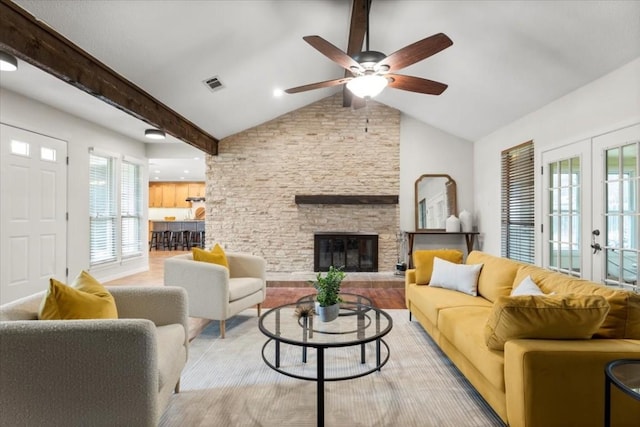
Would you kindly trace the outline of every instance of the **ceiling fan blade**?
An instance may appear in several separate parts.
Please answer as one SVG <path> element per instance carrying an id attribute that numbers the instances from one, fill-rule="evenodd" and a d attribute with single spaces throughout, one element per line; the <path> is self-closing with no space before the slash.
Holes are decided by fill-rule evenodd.
<path id="1" fill-rule="evenodd" d="M 362 67 L 356 61 L 334 45 L 317 35 L 307 36 L 302 38 L 321 53 L 347 70 L 352 71 L 352 67 L 358 70 Z"/>
<path id="2" fill-rule="evenodd" d="M 387 74 L 384 76 L 390 79 L 388 86 L 397 89 L 425 94 L 440 95 L 448 86 L 446 84 L 422 78 L 411 76 L 392 74 Z"/>
<path id="3" fill-rule="evenodd" d="M 394 72 L 427 58 L 447 48 L 453 44 L 452 40 L 443 33 L 439 33 L 409 45 L 389 55 L 378 63 L 377 66 L 389 66 L 389 71 Z"/>
<path id="4" fill-rule="evenodd" d="M 353 56 L 361 51 L 363 46 L 367 25 L 367 14 L 370 8 L 371 0 L 353 0 L 352 7 L 349 34 L 348 42 L 346 52 L 349 56 Z M 345 86 L 343 89 L 343 107 L 348 107 L 352 106 L 352 101 L 356 98 Z M 360 104 L 357 100 L 354 104 L 354 108 L 360 108 Z M 345 77 L 350 76 L 350 71 L 345 71 Z"/>
<path id="5" fill-rule="evenodd" d="M 292 94 L 311 90 L 329 87 L 335 86 L 347 83 L 353 77 L 346 77 L 348 78 L 343 78 L 314 83 L 292 88 L 284 90 L 285 93 Z"/>

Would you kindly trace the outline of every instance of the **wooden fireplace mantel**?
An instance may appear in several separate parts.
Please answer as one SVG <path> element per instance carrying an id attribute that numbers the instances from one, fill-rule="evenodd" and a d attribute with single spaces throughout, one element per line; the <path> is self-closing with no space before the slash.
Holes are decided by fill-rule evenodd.
<path id="1" fill-rule="evenodd" d="M 382 204 L 398 204 L 398 195 L 295 195 L 295 204 L 357 204 L 361 205 Z"/>

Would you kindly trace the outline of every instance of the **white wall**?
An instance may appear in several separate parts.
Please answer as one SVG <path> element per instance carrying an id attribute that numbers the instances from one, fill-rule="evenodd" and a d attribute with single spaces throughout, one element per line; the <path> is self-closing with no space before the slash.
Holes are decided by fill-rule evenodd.
<path id="1" fill-rule="evenodd" d="M 415 230 L 415 182 L 422 174 L 448 174 L 456 181 L 458 213 L 464 209 L 473 212 L 474 208 L 473 144 L 469 141 L 452 135 L 422 122 L 410 116 L 402 114 L 400 128 L 400 192 L 399 197 L 400 219 L 400 230 L 411 231 Z M 459 248 L 466 253 L 466 248 L 460 236 L 453 237 L 449 236 L 438 237 L 434 236 L 417 236 L 414 249 L 424 247 L 445 247 Z"/>
<path id="2" fill-rule="evenodd" d="M 482 250 L 499 256 L 501 250 L 500 235 L 500 155 L 503 150 L 530 140 L 534 140 L 536 169 L 540 169 L 540 156 L 542 151 L 592 137 L 636 123 L 640 122 L 640 57 L 628 64 L 589 84 L 584 86 L 536 111 L 513 122 L 474 143 L 474 153 L 475 211 L 481 236 Z M 536 206 L 540 206 L 539 183 L 536 181 Z M 536 242 L 536 263 L 540 263 L 539 242 Z M 536 229 L 540 228 L 540 213 L 536 211 Z"/>
<path id="3" fill-rule="evenodd" d="M 67 263 L 71 280 L 83 269 L 88 270 L 99 280 L 106 281 L 138 272 L 148 270 L 148 254 L 145 249 L 142 257 L 126 261 L 119 265 L 111 265 L 89 270 L 89 147 L 99 148 L 108 152 L 121 154 L 144 160 L 144 184 L 148 181 L 145 151 L 145 144 L 134 140 L 11 91 L 0 89 L 0 122 L 62 140 L 67 141 L 69 161 L 68 174 L 68 206 L 69 218 L 67 242 Z M 147 200 L 148 185 L 144 185 L 143 200 Z"/>

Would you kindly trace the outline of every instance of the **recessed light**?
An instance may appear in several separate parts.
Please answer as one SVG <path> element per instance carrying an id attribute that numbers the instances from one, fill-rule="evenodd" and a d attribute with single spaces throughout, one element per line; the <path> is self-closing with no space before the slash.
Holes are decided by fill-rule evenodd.
<path id="1" fill-rule="evenodd" d="M 198 157 L 194 157 L 194 160 L 200 160 L 200 158 Z"/>
<path id="2" fill-rule="evenodd" d="M 186 178 L 184 177 L 180 177 L 181 180 L 184 180 Z"/>
<path id="3" fill-rule="evenodd" d="M 154 173 L 158 174 L 162 172 L 160 170 L 156 170 L 155 169 Z"/>
<path id="4" fill-rule="evenodd" d="M 153 178 L 156 180 L 159 180 L 159 177 L 157 176 Z"/>
<path id="5" fill-rule="evenodd" d="M 273 96 L 275 97 L 279 97 L 283 96 L 284 92 L 282 89 L 277 88 L 273 90 Z"/>
<path id="6" fill-rule="evenodd" d="M 190 173 L 189 170 L 184 170 L 183 172 L 186 174 Z"/>

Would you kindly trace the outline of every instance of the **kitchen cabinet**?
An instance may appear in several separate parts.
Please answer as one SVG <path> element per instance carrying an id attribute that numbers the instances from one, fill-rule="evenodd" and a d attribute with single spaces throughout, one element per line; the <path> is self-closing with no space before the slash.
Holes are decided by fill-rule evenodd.
<path id="1" fill-rule="evenodd" d="M 162 207 L 162 186 L 157 183 L 153 183 L 149 185 L 149 207 Z"/>
<path id="2" fill-rule="evenodd" d="M 174 196 L 175 207 L 186 208 L 190 208 L 190 202 L 186 201 L 187 197 L 189 197 L 189 183 L 176 183 L 175 186 L 175 198 Z"/>
<path id="3" fill-rule="evenodd" d="M 185 201 L 189 197 L 204 197 L 205 189 L 205 182 L 153 182 L 149 184 L 149 207 L 156 208 L 190 208 L 192 203 Z"/>

